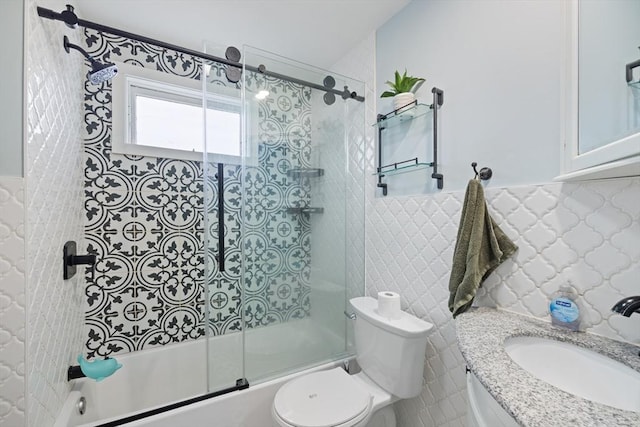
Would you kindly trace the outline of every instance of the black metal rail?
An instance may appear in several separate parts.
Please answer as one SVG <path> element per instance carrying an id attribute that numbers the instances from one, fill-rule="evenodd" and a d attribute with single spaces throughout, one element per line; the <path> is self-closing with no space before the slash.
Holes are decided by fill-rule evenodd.
<path id="1" fill-rule="evenodd" d="M 407 163 L 410 163 L 416 165 L 420 162 L 418 162 L 418 157 L 398 162 L 391 163 L 387 165 L 381 166 L 379 168 L 381 173 L 382 172 L 388 172 L 389 170 L 394 171 L 392 170 L 397 170 L 398 167 L 403 165 Z M 393 169 L 388 169 L 391 168 Z"/>
<path id="2" fill-rule="evenodd" d="M 249 388 L 249 382 L 244 378 L 236 380 L 236 385 L 225 389 L 210 393 L 209 393 L 161 407 L 139 413 L 101 424 L 96 425 L 96 427 L 114 427 L 123 425 L 135 421 L 166 412 L 195 403 L 233 392 Z"/>
<path id="3" fill-rule="evenodd" d="M 67 10 L 59 13 L 49 9 L 37 6 L 37 12 L 39 16 L 44 18 L 61 21 L 71 28 L 78 26 L 112 34 L 141 42 L 155 45 L 170 50 L 179 52 L 240 69 L 243 69 L 243 64 L 239 62 L 230 59 L 219 57 L 155 39 L 137 34 L 78 18 L 74 12 L 72 6 L 67 5 Z M 350 92 L 347 85 L 343 90 L 336 89 L 315 83 L 267 70 L 264 65 L 254 66 L 244 64 L 246 70 L 309 87 L 315 89 L 341 96 L 344 99 L 353 99 L 362 102 L 366 99 L 355 92 Z"/>

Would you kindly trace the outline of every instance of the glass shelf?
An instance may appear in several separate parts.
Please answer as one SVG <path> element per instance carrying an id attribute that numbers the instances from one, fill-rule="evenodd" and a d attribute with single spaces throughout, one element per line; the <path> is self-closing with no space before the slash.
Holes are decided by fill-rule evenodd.
<path id="1" fill-rule="evenodd" d="M 433 103 L 429 105 L 417 103 L 417 101 L 386 114 L 378 114 L 376 123 L 378 136 L 377 141 L 377 165 L 376 172 L 372 175 L 377 176 L 377 188 L 381 188 L 383 197 L 388 194 L 388 183 L 382 181 L 384 177 L 433 168 L 430 178 L 437 180 L 437 189 L 443 189 L 443 173 L 438 173 L 437 152 L 437 146 L 438 134 L 437 129 L 439 108 L 444 104 L 444 91 L 434 86 L 431 91 L 433 95 Z M 433 135 L 433 162 L 422 162 L 416 157 L 383 165 L 383 134 L 387 134 L 383 130 L 427 115 L 431 114 L 433 121 L 432 131 Z M 403 155 L 415 155 L 422 152 L 416 147 L 408 147 L 403 151 Z M 396 139 L 403 136 L 392 132 L 387 136 Z M 392 157 L 399 157 L 400 152 L 396 152 Z M 422 174 L 417 176 L 420 178 Z"/>
<path id="2" fill-rule="evenodd" d="M 307 178 L 320 177 L 324 175 L 324 169 L 318 168 L 296 168 L 287 170 L 287 176 L 295 178 Z"/>
<path id="3" fill-rule="evenodd" d="M 433 162 L 425 163 L 427 162 L 420 162 L 407 165 L 388 165 L 382 168 L 382 171 L 373 173 L 374 176 L 380 175 L 383 176 L 389 176 L 394 175 L 421 170 L 428 168 L 433 167 Z"/>
<path id="4" fill-rule="evenodd" d="M 403 107 L 402 111 L 394 111 L 383 116 L 372 126 L 381 126 L 384 128 L 390 128 L 400 124 L 401 123 L 412 120 L 430 113 L 433 111 L 430 105 L 419 103 L 411 107 Z"/>
<path id="5" fill-rule="evenodd" d="M 324 213 L 324 208 L 320 207 L 287 207 L 286 209 L 286 213 L 291 214 L 320 214 Z"/>

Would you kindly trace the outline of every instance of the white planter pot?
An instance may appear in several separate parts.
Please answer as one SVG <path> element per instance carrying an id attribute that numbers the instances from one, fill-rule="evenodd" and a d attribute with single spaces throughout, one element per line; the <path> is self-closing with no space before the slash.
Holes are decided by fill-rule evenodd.
<path id="1" fill-rule="evenodd" d="M 394 109 L 399 113 L 407 109 L 411 108 L 412 104 L 415 100 L 415 94 L 411 92 L 403 92 L 405 93 L 400 93 L 394 96 L 393 99 L 394 105 Z M 408 108 L 401 108 L 406 106 Z"/>

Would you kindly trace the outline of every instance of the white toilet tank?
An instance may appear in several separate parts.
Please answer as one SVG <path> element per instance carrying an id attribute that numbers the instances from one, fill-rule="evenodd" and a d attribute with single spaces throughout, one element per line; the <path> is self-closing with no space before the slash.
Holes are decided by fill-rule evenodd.
<path id="1" fill-rule="evenodd" d="M 363 372 L 383 389 L 400 398 L 409 398 L 417 396 L 420 392 L 422 387 L 424 360 L 426 348 L 427 334 L 434 325 L 402 311 L 400 319 L 393 320 L 380 316 L 377 311 L 378 304 L 376 299 L 369 297 L 360 297 L 349 300 L 356 315 L 354 328 L 356 348 L 356 358 Z"/>

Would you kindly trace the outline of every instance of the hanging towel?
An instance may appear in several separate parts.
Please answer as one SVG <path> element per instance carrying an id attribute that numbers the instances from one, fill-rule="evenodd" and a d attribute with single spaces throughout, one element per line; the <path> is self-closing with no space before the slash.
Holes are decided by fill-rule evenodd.
<path id="1" fill-rule="evenodd" d="M 489 215 L 485 201 L 483 188 L 478 179 L 471 179 L 466 191 L 453 258 L 452 269 L 449 284 L 450 297 L 449 302 L 449 309 L 453 314 L 454 318 L 459 314 L 465 311 L 470 307 L 481 284 L 497 267 L 517 250 L 517 246 L 512 242 Z"/>

